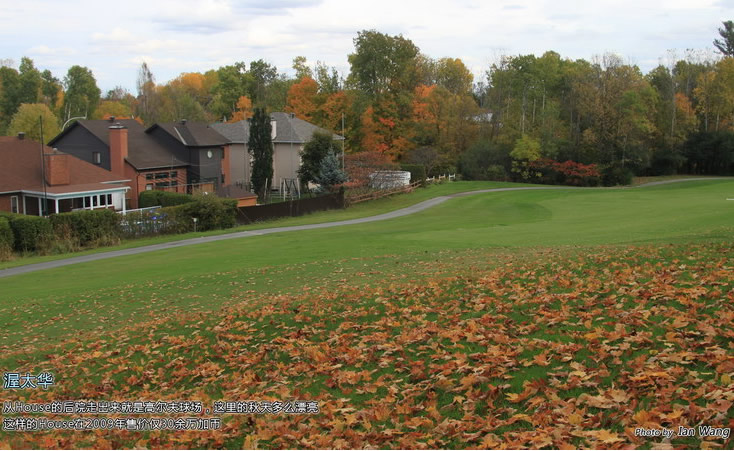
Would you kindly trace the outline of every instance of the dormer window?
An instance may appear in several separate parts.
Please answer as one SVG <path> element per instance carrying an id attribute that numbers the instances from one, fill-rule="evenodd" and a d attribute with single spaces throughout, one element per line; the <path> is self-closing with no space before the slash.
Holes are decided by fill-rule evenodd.
<path id="1" fill-rule="evenodd" d="M 101 164 L 101 153 L 99 152 L 93 152 L 92 159 L 93 159 L 93 163 L 99 165 Z"/>

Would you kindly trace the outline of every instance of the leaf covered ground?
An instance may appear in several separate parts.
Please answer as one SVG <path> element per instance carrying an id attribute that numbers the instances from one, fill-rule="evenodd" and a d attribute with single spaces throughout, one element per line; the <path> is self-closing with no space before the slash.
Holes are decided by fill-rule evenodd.
<path id="1" fill-rule="evenodd" d="M 732 448 L 732 439 L 673 436 L 671 440 L 635 436 L 635 428 L 734 427 L 734 253 L 728 244 L 533 249 L 520 252 L 478 250 L 445 254 L 440 259 L 420 257 L 410 261 L 413 278 L 395 277 L 402 265 L 381 264 L 358 273 L 352 270 L 288 294 L 262 294 L 249 289 L 233 274 L 212 275 L 228 288 L 229 306 L 212 312 L 169 310 L 109 334 L 86 334 L 43 349 L 42 356 L 5 350 L 4 362 L 14 362 L 20 371 L 53 371 L 58 384 L 48 390 L 2 391 L 3 401 L 105 400 L 114 401 L 197 400 L 210 409 L 216 401 L 319 401 L 319 414 L 224 414 L 221 430 L 132 432 L 124 431 L 0 432 L 0 444 L 15 448 L 494 448 Z"/>

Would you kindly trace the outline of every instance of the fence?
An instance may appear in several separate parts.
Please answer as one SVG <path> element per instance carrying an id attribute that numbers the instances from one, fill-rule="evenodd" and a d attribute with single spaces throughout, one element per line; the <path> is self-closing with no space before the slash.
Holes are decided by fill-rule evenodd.
<path id="1" fill-rule="evenodd" d="M 292 217 L 299 216 L 313 212 L 334 209 L 342 209 L 346 206 L 344 191 L 339 192 L 318 197 L 305 199 L 295 200 L 271 204 L 245 207 L 238 208 L 237 221 L 240 224 L 249 224 L 254 222 L 285 217 Z"/>
<path id="2" fill-rule="evenodd" d="M 405 193 L 413 191 L 417 187 L 421 185 L 421 181 L 415 181 L 406 186 L 388 190 L 378 190 L 355 196 L 347 197 L 347 204 L 351 205 L 363 202 L 377 199 L 399 193 Z"/>
<path id="3" fill-rule="evenodd" d="M 427 184 L 428 183 L 432 183 L 439 182 L 442 180 L 455 181 L 456 177 L 456 174 L 445 174 L 447 175 L 443 175 L 431 177 L 426 179 Z"/>

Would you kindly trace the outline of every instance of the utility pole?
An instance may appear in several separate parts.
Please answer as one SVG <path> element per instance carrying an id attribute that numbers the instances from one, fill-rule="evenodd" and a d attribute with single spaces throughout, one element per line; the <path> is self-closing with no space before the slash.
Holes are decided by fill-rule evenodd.
<path id="1" fill-rule="evenodd" d="M 39 115 L 40 133 L 40 150 L 42 173 L 42 181 L 44 192 L 44 200 L 42 208 L 39 213 L 41 216 L 45 216 L 44 212 L 47 210 L 47 189 L 45 177 L 45 167 L 44 146 L 43 129 L 43 125 L 42 116 Z"/>

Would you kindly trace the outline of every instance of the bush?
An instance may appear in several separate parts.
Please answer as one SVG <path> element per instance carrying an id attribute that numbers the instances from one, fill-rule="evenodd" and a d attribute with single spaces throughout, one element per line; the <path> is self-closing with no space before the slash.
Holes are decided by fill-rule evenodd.
<path id="1" fill-rule="evenodd" d="M 232 228 L 236 223 L 237 207 L 237 201 L 234 199 L 223 199 L 210 194 L 203 194 L 194 196 L 194 201 L 177 207 L 182 213 L 190 218 L 193 225 L 193 218 L 197 218 L 197 230 L 203 231 L 208 230 Z"/>
<path id="2" fill-rule="evenodd" d="M 110 209 L 101 209 L 97 210 L 83 210 L 67 213 L 51 215 L 50 220 L 57 244 L 66 244 L 67 250 L 74 250 L 83 247 L 94 247 L 110 245 L 119 243 L 121 232 L 119 215 Z"/>
<path id="3" fill-rule="evenodd" d="M 157 190 L 142 191 L 139 196 L 139 208 L 145 208 L 157 206 L 166 207 L 180 205 L 191 202 L 194 200 L 193 196 L 186 194 Z"/>
<path id="4" fill-rule="evenodd" d="M 0 217 L 0 260 L 6 260 L 10 258 L 14 245 L 14 236 L 8 219 L 4 217 Z"/>
<path id="5" fill-rule="evenodd" d="M 631 184 L 633 174 L 631 170 L 616 164 L 605 167 L 602 171 L 602 182 L 604 186 L 628 185 Z"/>
<path id="6" fill-rule="evenodd" d="M 401 164 L 401 170 L 410 172 L 411 176 L 410 182 L 412 183 L 420 181 L 421 185 L 425 185 L 426 181 L 426 171 L 424 166 L 419 164 Z"/>
<path id="7" fill-rule="evenodd" d="M 18 215 L 13 215 L 10 220 L 10 224 L 14 237 L 14 249 L 19 252 L 24 252 L 37 251 L 42 253 L 48 251 L 52 244 L 54 236 L 52 227 L 50 222 L 47 218 L 38 216 Z"/>
<path id="8" fill-rule="evenodd" d="M 486 175 L 488 180 L 495 181 L 507 181 L 507 173 L 504 166 L 494 164 L 496 165 L 489 165 L 486 171 Z"/>
<path id="9" fill-rule="evenodd" d="M 548 184 L 558 184 L 576 186 L 595 186 L 599 185 L 601 175 L 596 164 L 591 164 L 587 165 L 569 160 L 564 162 L 560 162 L 550 159 L 545 158 L 525 163 L 527 164 L 527 176 L 526 180 Z"/>

